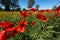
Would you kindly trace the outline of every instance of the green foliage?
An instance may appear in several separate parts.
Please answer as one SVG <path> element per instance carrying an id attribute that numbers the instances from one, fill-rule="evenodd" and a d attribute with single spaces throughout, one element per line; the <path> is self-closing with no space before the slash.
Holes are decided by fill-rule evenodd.
<path id="1" fill-rule="evenodd" d="M 35 6 L 36 10 L 40 10 L 39 9 L 40 6 L 38 4 Z"/>
<path id="2" fill-rule="evenodd" d="M 18 0 L 0 0 L 0 4 L 4 6 L 6 11 L 10 11 L 10 8 L 12 8 L 12 10 L 17 7 L 18 3 Z"/>
<path id="3" fill-rule="evenodd" d="M 29 7 L 33 7 L 34 3 L 35 5 L 35 0 L 28 0 L 28 5 Z"/>
<path id="4" fill-rule="evenodd" d="M 3 21 L 10 22 L 8 21 L 15 23 L 13 24 L 17 24 L 20 20 L 20 14 L 17 12 L 11 13 L 13 12 L 10 13 L 6 12 L 2 13 L 4 12 L 0 12 L 0 16 L 1 14 L 0 18 L 0 22 Z"/>
<path id="5" fill-rule="evenodd" d="M 52 10 L 56 10 L 57 8 L 57 6 L 53 6 Z"/>

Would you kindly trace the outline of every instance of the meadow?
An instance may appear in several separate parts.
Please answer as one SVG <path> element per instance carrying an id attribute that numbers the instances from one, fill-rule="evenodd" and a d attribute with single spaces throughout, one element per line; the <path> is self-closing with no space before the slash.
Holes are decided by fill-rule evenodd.
<path id="1" fill-rule="evenodd" d="M 1 39 L 2 40 L 60 40 L 60 11 L 54 10 L 41 10 L 37 11 L 34 10 L 30 11 L 17 11 L 19 12 L 15 11 L 17 12 L 13 11 L 1 11 L 0 14 L 0 31 L 1 37 L 0 35 Z M 7 36 L 7 34 L 8 34 L 8 35 Z M 4 36 L 4 37 L 3 38 L 3 36 Z"/>

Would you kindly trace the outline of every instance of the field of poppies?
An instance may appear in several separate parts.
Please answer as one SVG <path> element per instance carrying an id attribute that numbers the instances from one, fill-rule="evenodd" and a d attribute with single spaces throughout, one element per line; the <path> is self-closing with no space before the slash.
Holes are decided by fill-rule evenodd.
<path id="1" fill-rule="evenodd" d="M 2 12 L 1 10 L 0 15 L 0 40 L 60 40 L 60 11 L 59 7 L 58 10 L 52 10 L 48 9 L 44 10 L 39 10 L 37 11 L 33 9 L 35 8 L 31 8 L 31 10 L 29 11 L 17 11 L 19 12 L 11 11 L 6 11 Z"/>

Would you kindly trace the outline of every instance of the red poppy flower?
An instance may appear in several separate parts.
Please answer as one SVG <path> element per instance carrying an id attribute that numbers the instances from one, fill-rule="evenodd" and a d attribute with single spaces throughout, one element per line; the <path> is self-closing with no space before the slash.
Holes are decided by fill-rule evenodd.
<path id="1" fill-rule="evenodd" d="M 16 36 L 18 32 L 16 30 L 15 28 L 15 30 L 11 32 L 12 37 L 13 36 Z"/>
<path id="2" fill-rule="evenodd" d="M 24 21 L 20 22 L 16 29 L 17 31 L 23 33 L 25 31 L 26 27 L 27 21 Z"/>
<path id="3" fill-rule="evenodd" d="M 49 13 L 50 11 L 50 9 L 46 9 L 46 12 Z"/>
<path id="4" fill-rule="evenodd" d="M 39 10 L 40 13 L 42 13 L 46 10 Z"/>
<path id="5" fill-rule="evenodd" d="M 47 22 L 49 20 L 45 17 L 43 17 L 42 20 L 43 22 Z"/>
<path id="6" fill-rule="evenodd" d="M 34 22 L 32 22 L 31 21 L 30 26 L 32 26 L 36 23 Z"/>
<path id="7" fill-rule="evenodd" d="M 10 28 L 14 27 L 14 24 L 12 22 L 8 22 L 4 25 L 4 29 Z"/>
<path id="8" fill-rule="evenodd" d="M 33 8 L 29 9 L 34 12 L 35 12 L 35 9 Z"/>
<path id="9" fill-rule="evenodd" d="M 27 11 L 23 12 L 21 11 L 20 13 L 22 17 L 27 17 L 28 16 L 28 12 Z"/>
<path id="10" fill-rule="evenodd" d="M 39 19 L 43 19 L 41 18 L 46 17 L 41 14 L 37 14 L 37 16 L 35 16 Z"/>
<path id="11" fill-rule="evenodd" d="M 11 32 L 13 32 L 15 29 L 15 27 L 11 27 L 13 28 L 7 28 L 6 31 Z"/>
<path id="12" fill-rule="evenodd" d="M 16 36 L 18 32 L 16 31 L 16 27 L 14 27 L 12 28 L 7 30 L 10 31 L 12 36 Z"/>
<path id="13" fill-rule="evenodd" d="M 27 17 L 28 16 L 28 12 L 26 10 L 23 14 L 23 17 Z"/>
<path id="14" fill-rule="evenodd" d="M 10 37 L 7 33 L 6 31 L 1 31 L 0 34 L 0 40 L 6 40 Z"/>
<path id="15" fill-rule="evenodd" d="M 59 12 L 60 14 L 60 10 L 56 10 Z"/>
<path id="16" fill-rule="evenodd" d="M 16 31 L 16 27 L 12 27 L 14 28 L 10 28 L 6 29 L 6 31 L 11 33 L 10 36 L 16 36 L 18 32 Z"/>
<path id="17" fill-rule="evenodd" d="M 48 20 L 45 16 L 41 14 L 37 14 L 36 18 L 37 16 L 37 18 L 43 20 L 41 21 L 47 22 Z"/>
<path id="18" fill-rule="evenodd" d="M 60 10 L 60 6 L 58 6 L 56 10 Z"/>
<path id="19" fill-rule="evenodd" d="M 0 22 L 0 27 L 3 27 L 6 23 L 7 22 L 4 21 Z"/>
<path id="20" fill-rule="evenodd" d="M 13 29 L 14 25 L 12 22 L 4 22 L 4 21 L 0 23 L 0 28 L 1 26 L 4 30 L 11 31 Z"/>

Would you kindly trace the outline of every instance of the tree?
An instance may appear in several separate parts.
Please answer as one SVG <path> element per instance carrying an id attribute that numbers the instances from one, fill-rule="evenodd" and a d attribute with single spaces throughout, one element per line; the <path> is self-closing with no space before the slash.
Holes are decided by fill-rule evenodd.
<path id="1" fill-rule="evenodd" d="M 34 7 L 32 6 L 35 4 L 35 0 L 28 0 L 28 8 Z"/>
<path id="2" fill-rule="evenodd" d="M 16 8 L 20 5 L 18 5 L 18 0 L 14 0 L 12 1 L 13 0 L 10 1 L 12 10 L 15 8 Z"/>
<path id="3" fill-rule="evenodd" d="M 36 8 L 36 10 L 39 10 L 39 5 L 37 3 Z"/>
<path id="4" fill-rule="evenodd" d="M 23 8 L 23 11 L 26 11 L 26 8 Z"/>
<path id="5" fill-rule="evenodd" d="M 22 8 L 18 5 L 16 5 L 15 9 L 16 11 L 20 11 L 21 9 Z"/>
<path id="6" fill-rule="evenodd" d="M 1 4 L 5 6 L 5 10 L 10 10 L 10 5 L 9 1 L 11 0 L 1 0 Z"/>
<path id="7" fill-rule="evenodd" d="M 4 11 L 3 10 L 0 6 L 0 11 Z"/>
<path id="8" fill-rule="evenodd" d="M 18 4 L 18 0 L 0 0 L 1 4 L 4 6 L 6 11 L 9 11 L 11 7 L 12 9 Z"/>
<path id="9" fill-rule="evenodd" d="M 53 6 L 52 10 L 56 10 L 57 6 Z"/>

